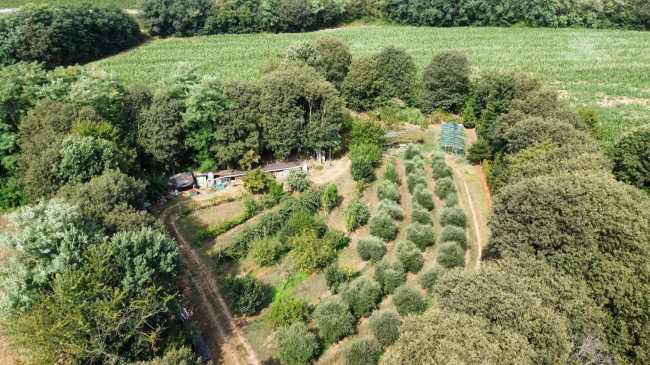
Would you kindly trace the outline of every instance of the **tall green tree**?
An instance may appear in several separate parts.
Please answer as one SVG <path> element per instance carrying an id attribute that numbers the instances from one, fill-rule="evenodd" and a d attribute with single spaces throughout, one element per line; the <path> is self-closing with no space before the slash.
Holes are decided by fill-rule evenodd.
<path id="1" fill-rule="evenodd" d="M 448 112 L 456 113 L 460 112 L 464 105 L 470 90 L 470 65 L 466 56 L 462 53 L 458 51 L 444 51 L 435 54 L 422 73 L 422 80 L 423 90 L 420 96 L 420 104 L 423 111 L 427 112 L 431 112 L 437 109 L 441 109 Z"/>
<path id="2" fill-rule="evenodd" d="M 126 158 L 122 153 L 113 143 L 99 138 L 79 136 L 69 136 L 61 143 L 61 161 L 59 165 L 53 167 L 53 173 L 60 179 L 63 184 L 72 184 L 90 181 L 93 177 L 98 176 L 108 170 L 117 169 L 124 171 L 129 171 L 129 163 Z"/>
<path id="3" fill-rule="evenodd" d="M 378 73 L 383 80 L 381 93 L 387 98 L 397 98 L 402 100 L 408 104 L 414 99 L 415 83 L 417 69 L 411 55 L 406 52 L 405 49 L 393 46 L 387 46 L 376 56 Z"/>
<path id="4" fill-rule="evenodd" d="M 154 172 L 174 172 L 183 160 L 184 150 L 185 152 L 183 119 L 182 115 L 183 107 L 181 102 L 170 97 L 162 92 L 155 95 L 149 107 L 143 110 L 139 117 L 139 125 L 137 143 L 143 154 L 140 158 L 141 164 Z"/>
<path id="5" fill-rule="evenodd" d="M 624 136 L 614 145 L 613 150 L 614 173 L 619 180 L 624 181 L 650 193 L 650 126 L 646 125 L 633 129 Z"/>
<path id="6" fill-rule="evenodd" d="M 314 47 L 320 59 L 320 63 L 316 67 L 319 72 L 325 76 L 326 80 L 330 82 L 339 90 L 344 79 L 347 74 L 352 58 L 348 45 L 338 38 L 330 36 L 325 36 L 319 38 L 314 41 Z"/>

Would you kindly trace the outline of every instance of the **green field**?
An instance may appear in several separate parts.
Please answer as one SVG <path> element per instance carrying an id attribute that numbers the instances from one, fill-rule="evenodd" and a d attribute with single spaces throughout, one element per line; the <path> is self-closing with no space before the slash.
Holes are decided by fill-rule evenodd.
<path id="1" fill-rule="evenodd" d="M 0 8 L 14 8 L 22 6 L 29 3 L 45 3 L 51 5 L 62 5 L 77 4 L 82 2 L 86 2 L 98 6 L 115 6 L 119 7 L 123 9 L 133 9 L 137 8 L 137 0 L 82 0 L 84 1 L 76 0 L 0 0 Z"/>
<path id="2" fill-rule="evenodd" d="M 421 69 L 435 52 L 445 49 L 457 49 L 466 53 L 474 67 L 534 72 L 546 83 L 558 89 L 573 105 L 596 107 L 605 120 L 603 128 L 604 140 L 608 142 L 616 140 L 628 127 L 650 122 L 650 33 L 628 31 L 569 29 L 494 28 L 428 28 L 385 26 L 359 26 L 299 34 L 224 35 L 178 39 L 157 40 L 129 52 L 95 63 L 99 67 L 116 72 L 127 83 L 142 82 L 153 85 L 170 73 L 178 62 L 185 61 L 196 65 L 200 71 L 226 79 L 254 80 L 259 77 L 259 67 L 271 58 L 280 54 L 295 40 L 312 39 L 325 35 L 337 36 L 347 42 L 355 56 L 377 53 L 383 46 L 393 44 L 405 47 L 413 56 Z"/>

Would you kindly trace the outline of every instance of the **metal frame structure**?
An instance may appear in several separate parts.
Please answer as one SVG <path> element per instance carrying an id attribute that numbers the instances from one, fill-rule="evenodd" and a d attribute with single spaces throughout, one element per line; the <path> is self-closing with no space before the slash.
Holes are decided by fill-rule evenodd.
<path id="1" fill-rule="evenodd" d="M 464 155 L 466 151 L 464 133 L 464 128 L 462 124 L 460 124 L 449 122 L 442 122 L 441 149 L 446 152 L 450 152 L 454 154 L 460 155 Z"/>

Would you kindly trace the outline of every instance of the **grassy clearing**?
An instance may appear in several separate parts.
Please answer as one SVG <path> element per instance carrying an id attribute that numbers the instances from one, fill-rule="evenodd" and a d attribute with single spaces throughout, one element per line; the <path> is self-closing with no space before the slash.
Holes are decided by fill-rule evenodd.
<path id="1" fill-rule="evenodd" d="M 13 8 L 20 7 L 29 3 L 44 3 L 55 6 L 60 5 L 71 5 L 81 3 L 77 0 L 0 0 L 0 8 Z M 84 1 L 96 6 L 101 6 L 105 7 L 110 6 L 116 6 L 123 9 L 133 9 L 137 8 L 137 0 L 86 0 Z"/>
<path id="2" fill-rule="evenodd" d="M 646 123 L 650 114 L 650 49 L 650 33 L 629 31 L 570 29 L 492 28 L 429 28 L 386 26 L 358 26 L 298 34 L 223 35 L 177 39 L 156 40 L 135 50 L 94 63 L 99 67 L 116 72 L 127 84 L 138 82 L 155 85 L 175 68 L 178 62 L 184 61 L 196 65 L 201 72 L 215 75 L 224 79 L 254 80 L 260 77 L 259 66 L 279 55 L 295 40 L 315 39 L 324 35 L 336 36 L 347 42 L 355 56 L 377 53 L 385 45 L 394 44 L 404 47 L 413 55 L 417 66 L 421 69 L 435 52 L 446 49 L 457 49 L 466 53 L 475 68 L 509 70 L 535 73 L 546 83 L 555 87 L 575 106 L 596 107 L 605 120 L 604 127 L 605 141 L 614 141 L 630 126 Z"/>

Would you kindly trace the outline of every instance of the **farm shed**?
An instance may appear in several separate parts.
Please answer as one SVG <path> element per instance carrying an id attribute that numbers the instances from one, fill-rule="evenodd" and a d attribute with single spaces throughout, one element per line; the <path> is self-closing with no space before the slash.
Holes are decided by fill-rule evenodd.
<path id="1" fill-rule="evenodd" d="M 197 184 L 200 188 L 211 187 L 217 187 L 218 189 L 222 189 L 230 185 L 236 186 L 243 183 L 243 178 L 247 171 L 243 170 L 219 170 L 221 171 L 212 172 L 205 174 L 197 174 Z M 284 162 L 280 163 L 276 163 L 268 164 L 262 167 L 262 170 L 271 174 L 277 179 L 284 179 L 288 174 L 289 170 L 296 168 L 301 168 L 306 171 L 306 165 L 303 166 L 300 162 Z"/>
<path id="2" fill-rule="evenodd" d="M 449 122 L 442 122 L 441 149 L 446 152 L 450 152 L 455 154 L 464 155 L 466 151 L 465 145 L 464 132 L 464 128 L 462 124 L 453 123 Z"/>
<path id="3" fill-rule="evenodd" d="M 168 177 L 168 183 L 171 189 L 176 190 L 183 190 L 191 188 L 194 186 L 195 182 L 193 174 L 190 172 L 184 172 Z"/>

